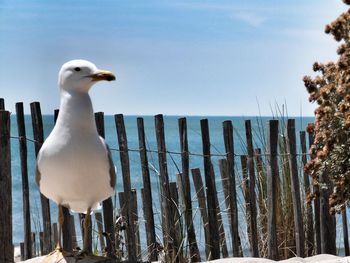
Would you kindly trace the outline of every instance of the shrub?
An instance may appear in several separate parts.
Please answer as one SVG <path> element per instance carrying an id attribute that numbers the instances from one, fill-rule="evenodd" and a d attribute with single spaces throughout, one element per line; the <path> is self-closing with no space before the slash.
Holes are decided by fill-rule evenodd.
<path id="1" fill-rule="evenodd" d="M 315 123 L 307 128 L 309 132 L 313 132 L 315 137 L 314 144 L 310 149 L 310 153 L 313 158 L 305 166 L 305 172 L 312 176 L 314 184 L 318 184 L 321 188 L 332 188 L 332 193 L 329 198 L 330 212 L 333 214 L 341 211 L 350 200 L 350 8 L 347 12 L 343 13 L 334 21 L 325 27 L 325 33 L 333 35 L 336 41 L 341 43 L 337 51 L 339 57 L 337 62 L 331 62 L 324 64 L 315 62 L 312 69 L 320 74 L 315 77 L 305 76 L 303 80 L 306 88 L 309 94 L 309 101 L 318 103 L 315 113 Z M 321 183 L 319 177 L 323 177 L 327 183 Z M 349 5 L 350 1 L 343 0 L 344 3 Z"/>

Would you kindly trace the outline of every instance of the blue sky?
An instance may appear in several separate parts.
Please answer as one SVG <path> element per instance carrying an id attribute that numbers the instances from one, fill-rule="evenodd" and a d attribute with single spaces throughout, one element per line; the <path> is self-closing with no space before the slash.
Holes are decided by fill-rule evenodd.
<path id="1" fill-rule="evenodd" d="M 112 83 L 99 83 L 91 92 L 95 110 L 111 114 L 118 113 L 142 115 L 151 115 L 159 113 L 174 115 L 225 115 L 246 116 L 259 114 L 259 106 L 262 115 L 271 115 L 271 109 L 286 102 L 289 115 L 304 116 L 313 114 L 314 105 L 308 103 L 307 94 L 301 81 L 304 74 L 312 74 L 312 65 L 315 60 L 324 62 L 335 59 L 337 43 L 329 36 L 323 33 L 325 25 L 348 8 L 339 0 L 278 0 L 194 1 L 138 0 L 126 1 L 104 0 L 99 1 L 79 0 L 72 1 L 22 0 L 0 0 L 0 97 L 4 97 L 8 108 L 13 111 L 16 101 L 24 101 L 28 113 L 30 101 L 40 101 L 43 113 L 52 113 L 59 104 L 59 94 L 57 86 L 57 76 L 60 66 L 66 61 L 77 58 L 90 60 L 100 68 L 111 70 L 117 74 L 117 81 Z"/>

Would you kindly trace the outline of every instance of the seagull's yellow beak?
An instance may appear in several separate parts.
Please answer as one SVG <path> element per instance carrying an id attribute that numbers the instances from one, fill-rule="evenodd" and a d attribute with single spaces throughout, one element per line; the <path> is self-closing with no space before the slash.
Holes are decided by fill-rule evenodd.
<path id="1" fill-rule="evenodd" d="M 93 81 L 102 81 L 100 80 L 112 81 L 116 79 L 115 75 L 112 72 L 108 71 L 100 70 L 102 71 L 99 71 L 89 76 L 91 77 Z"/>

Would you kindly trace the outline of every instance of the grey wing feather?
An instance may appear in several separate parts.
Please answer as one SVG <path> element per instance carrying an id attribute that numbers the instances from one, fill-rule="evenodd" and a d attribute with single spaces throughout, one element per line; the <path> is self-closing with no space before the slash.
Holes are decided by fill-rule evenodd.
<path id="1" fill-rule="evenodd" d="M 40 171 L 38 167 L 38 163 L 36 163 L 36 170 L 35 179 L 36 183 L 40 189 L 40 185 L 41 175 Z"/>
<path id="2" fill-rule="evenodd" d="M 110 186 L 114 189 L 116 185 L 116 173 L 114 164 L 112 158 L 111 152 L 109 147 L 107 143 L 106 145 L 108 153 L 108 157 L 110 168 L 109 166 L 110 180 Z"/>

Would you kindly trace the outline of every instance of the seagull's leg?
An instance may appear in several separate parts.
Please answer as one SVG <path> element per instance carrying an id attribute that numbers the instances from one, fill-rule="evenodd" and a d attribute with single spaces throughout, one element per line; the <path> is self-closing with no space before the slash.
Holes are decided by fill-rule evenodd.
<path id="1" fill-rule="evenodd" d="M 77 254 L 77 258 L 80 259 L 93 256 L 92 253 L 91 234 L 90 228 L 91 224 L 91 217 L 90 212 L 91 214 L 91 208 L 88 208 L 84 219 L 83 232 L 83 250 L 82 250 Z"/>
<path id="2" fill-rule="evenodd" d="M 83 251 L 88 252 L 86 253 L 91 253 L 91 247 L 92 247 L 90 235 L 91 235 L 90 231 L 91 221 L 91 208 L 88 208 L 85 218 L 84 223 L 84 236 L 83 247 Z"/>
<path id="3" fill-rule="evenodd" d="M 64 221 L 63 209 L 62 205 L 58 205 L 59 210 L 58 217 L 58 238 L 57 242 L 56 249 L 62 251 L 62 242 L 61 244 L 62 236 L 62 229 Z"/>
<path id="4" fill-rule="evenodd" d="M 63 257 L 68 255 L 68 254 L 64 252 L 62 246 L 61 242 L 62 232 L 62 227 L 64 222 L 63 209 L 61 205 L 58 205 L 58 211 L 59 209 L 58 216 L 58 238 L 56 246 L 56 248 L 50 253 L 48 255 L 43 261 L 43 263 L 56 262 L 60 261 Z M 52 257 L 54 257 L 54 262 L 52 258 Z"/>

